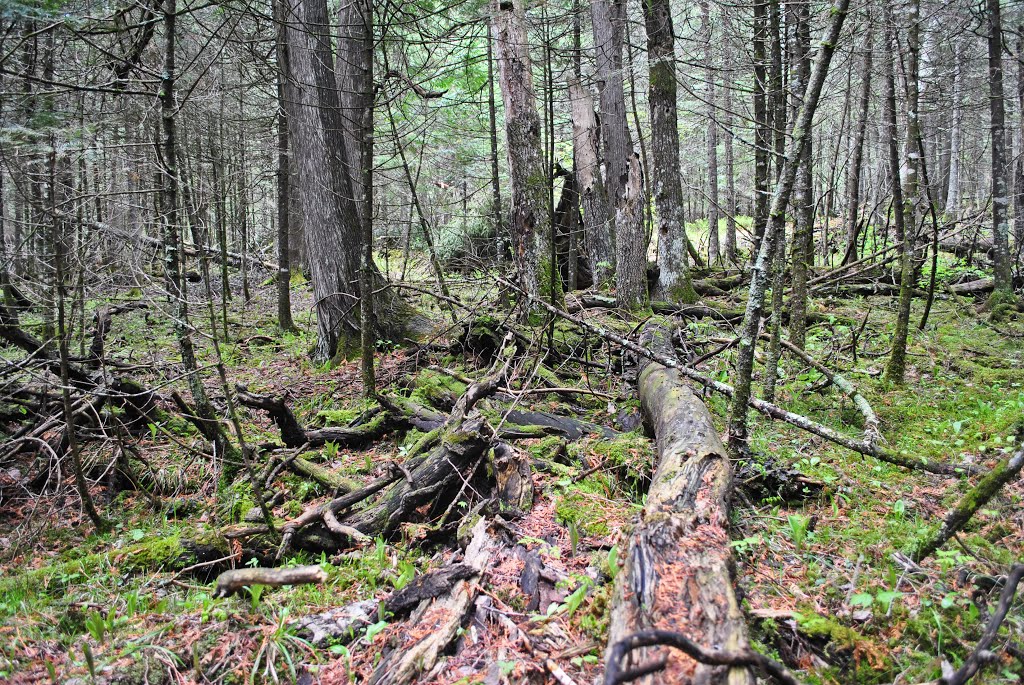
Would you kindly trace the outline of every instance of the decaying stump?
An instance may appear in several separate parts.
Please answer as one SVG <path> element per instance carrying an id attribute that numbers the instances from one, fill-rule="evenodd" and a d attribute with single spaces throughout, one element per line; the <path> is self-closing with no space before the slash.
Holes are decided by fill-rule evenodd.
<path id="1" fill-rule="evenodd" d="M 731 583 L 728 526 L 728 503 L 733 474 L 728 456 L 705 405 L 685 386 L 676 370 L 643 360 L 638 386 L 645 421 L 654 429 L 659 460 L 642 516 L 632 533 L 622 570 L 616 578 L 608 641 L 610 647 L 637 631 L 653 629 L 677 631 L 710 648 L 736 651 L 748 648 L 746 627 Z M 651 676 L 651 683 L 754 683 L 747 668 L 705 666 L 675 651 L 667 656 L 665 667 Z M 641 344 L 671 355 L 670 331 L 650 322 L 643 331 Z M 659 658 L 658 647 L 633 650 L 623 668 L 637 668 Z"/>

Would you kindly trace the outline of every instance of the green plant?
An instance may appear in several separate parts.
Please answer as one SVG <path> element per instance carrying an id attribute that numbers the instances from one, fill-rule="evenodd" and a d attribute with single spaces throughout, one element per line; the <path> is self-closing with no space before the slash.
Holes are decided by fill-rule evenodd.
<path id="1" fill-rule="evenodd" d="M 810 523 L 810 517 L 798 514 L 792 514 L 787 517 L 789 535 L 795 546 L 797 551 L 801 551 L 807 536 Z"/>

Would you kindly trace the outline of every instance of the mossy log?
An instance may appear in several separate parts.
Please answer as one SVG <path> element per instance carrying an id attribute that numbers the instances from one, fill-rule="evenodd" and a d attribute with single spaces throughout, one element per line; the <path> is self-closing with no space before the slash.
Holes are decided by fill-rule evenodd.
<path id="1" fill-rule="evenodd" d="M 680 632 L 698 643 L 734 652 L 748 649 L 747 630 L 732 587 L 730 543 L 728 533 L 728 504 L 734 471 L 706 406 L 684 383 L 676 370 L 645 360 L 637 383 L 644 417 L 654 432 L 659 459 L 642 516 L 632 533 L 622 569 L 616 578 L 608 637 L 609 647 L 639 631 L 657 629 Z M 650 676 L 653 683 L 751 684 L 755 681 L 747 668 L 708 666 L 679 653 L 670 653 L 665 668 Z M 641 344 L 670 355 L 670 331 L 651 322 L 643 329 Z M 650 648 L 632 651 L 624 668 L 637 668 L 656 659 Z"/>

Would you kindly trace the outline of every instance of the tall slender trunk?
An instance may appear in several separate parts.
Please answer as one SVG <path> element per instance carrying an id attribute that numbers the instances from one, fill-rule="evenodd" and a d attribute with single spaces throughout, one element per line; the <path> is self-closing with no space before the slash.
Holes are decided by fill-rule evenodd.
<path id="1" fill-rule="evenodd" d="M 723 102 L 723 119 L 722 124 L 725 136 L 724 143 L 724 161 L 726 169 L 726 230 L 723 250 L 725 258 L 730 264 L 737 265 L 737 245 L 736 226 L 737 202 L 735 178 L 734 144 L 732 87 L 728 79 L 724 79 L 722 88 Z M 722 19 L 724 40 L 728 40 L 732 34 L 728 11 L 723 13 Z M 725 59 L 724 69 L 726 73 L 731 73 L 731 62 L 732 46 L 726 46 L 724 51 Z"/>
<path id="2" fill-rule="evenodd" d="M 718 129 L 715 84 L 716 76 L 713 44 L 714 34 L 710 11 L 710 3 L 706 0 L 701 0 L 703 45 L 705 68 L 705 104 L 707 109 L 706 132 L 708 183 L 707 189 L 709 205 L 707 217 L 708 221 L 708 256 L 709 264 L 715 264 L 720 258 L 719 227 L 719 206 L 718 161 L 717 151 L 718 143 Z"/>
<path id="3" fill-rule="evenodd" d="M 495 0 L 492 16 L 501 89 L 505 107 L 505 130 L 511 182 L 511 212 L 510 231 L 514 243 L 513 256 L 519 275 L 520 285 L 528 295 L 546 300 L 561 300 L 560 282 L 551 280 L 551 230 L 548 194 L 548 173 L 544 168 L 540 132 L 541 126 L 531 72 L 531 63 L 521 0 Z M 531 309 L 524 301 L 524 311 Z"/>
<path id="4" fill-rule="evenodd" d="M 995 286 L 992 299 L 993 305 L 1001 298 L 1012 298 L 1012 280 L 1008 238 L 1009 231 L 1008 218 L 1009 192 L 1006 175 L 1005 126 L 1005 109 L 1003 84 L 1002 39 L 1000 0 L 987 0 L 988 38 L 988 62 L 991 145 L 991 169 L 993 217 L 993 249 Z"/>
<path id="5" fill-rule="evenodd" d="M 768 0 L 754 0 L 753 9 L 754 18 L 753 27 L 753 55 L 754 77 L 753 94 L 755 163 L 754 178 L 753 243 L 751 251 L 751 262 L 756 259 L 768 223 L 771 194 L 769 188 L 770 147 L 771 141 L 768 101 L 767 55 L 768 27 Z"/>
<path id="6" fill-rule="evenodd" d="M 1019 265 L 1024 245 L 1024 24 L 1017 26 L 1017 39 L 1016 43 L 1017 61 L 1017 77 L 1018 125 L 1018 134 L 1020 141 L 1020 147 L 1017 154 L 1014 195 L 1014 229 L 1015 255 L 1011 262 Z"/>
<path id="7" fill-rule="evenodd" d="M 790 299 L 789 339 L 792 343 L 802 349 L 806 338 L 808 287 L 808 275 L 814 261 L 814 234 L 815 202 L 813 194 L 813 152 L 810 142 L 803 150 L 793 196 L 793 204 L 796 217 L 792 250 L 792 287 Z M 801 3 L 795 9 L 795 39 L 794 71 L 799 75 L 791 91 L 797 99 L 802 99 L 804 90 L 810 78 L 811 65 L 810 52 L 810 12 L 808 3 Z M 828 216 L 826 212 L 823 230 L 827 230 Z"/>
<path id="8" fill-rule="evenodd" d="M 643 4 L 647 34 L 649 69 L 649 102 L 651 125 L 651 148 L 653 160 L 653 190 L 658 238 L 659 289 L 663 296 L 671 301 L 692 302 L 697 299 L 690 278 L 682 202 L 677 104 L 677 86 L 675 68 L 674 33 L 669 0 L 649 0 Z"/>
<path id="9" fill-rule="evenodd" d="M 963 46 L 958 40 L 953 47 L 954 59 L 951 97 L 949 167 L 944 215 L 958 220 L 960 214 L 961 196 L 961 182 L 962 128 L 963 123 L 962 96 Z"/>
<path id="10" fill-rule="evenodd" d="M 809 135 L 821 92 L 849 6 L 849 0 L 837 0 L 831 11 L 832 20 L 826 37 L 821 43 L 801 107 L 793 127 L 792 136 L 788 144 L 783 172 L 772 196 L 770 211 L 771 224 L 762 240 L 752 270 L 751 283 L 739 341 L 734 384 L 735 390 L 730 407 L 729 428 L 729 444 L 733 451 L 744 454 L 747 450 L 747 405 L 751 396 L 751 381 L 755 350 L 777 238 L 784 229 L 787 210 L 801 156 Z"/>
<path id="11" fill-rule="evenodd" d="M 508 251 L 508 247 L 505 223 L 502 205 L 500 183 L 495 88 L 493 45 L 493 28 L 489 22 L 487 28 L 487 64 L 488 86 L 487 85 L 491 180 L 492 192 L 492 212 L 496 242 L 497 260 L 500 271 L 505 272 L 503 267 Z"/>
<path id="12" fill-rule="evenodd" d="M 883 376 L 888 382 L 902 383 L 904 378 L 906 349 L 909 332 L 909 320 L 913 272 L 914 228 L 914 201 L 911 193 L 916 191 L 916 171 L 911 156 L 915 151 L 908 148 L 906 187 L 901 189 L 896 106 L 896 88 L 893 61 L 893 54 L 898 51 L 897 35 L 891 11 L 886 11 L 886 51 L 889 56 L 886 60 L 885 75 L 887 82 L 887 115 L 889 127 L 889 162 L 893 193 L 893 210 L 897 236 L 902 236 L 903 244 L 901 255 L 901 283 L 896 328 L 892 342 L 892 347 Z M 908 44 L 910 55 L 907 74 L 908 113 L 907 128 L 911 129 L 916 118 L 916 99 L 917 0 L 911 0 L 912 11 L 908 28 Z"/>
<path id="13" fill-rule="evenodd" d="M 865 18 L 865 28 L 861 74 L 861 86 L 858 103 L 859 119 L 855 130 L 846 182 L 846 245 L 842 264 L 845 265 L 857 259 L 856 245 L 860 226 L 860 193 L 862 182 L 861 174 L 863 166 L 864 146 L 868 121 L 871 91 L 873 45 L 871 17 L 869 11 Z"/>
<path id="14" fill-rule="evenodd" d="M 277 0 L 273 3 L 278 22 L 276 41 L 278 118 L 277 123 L 277 168 L 276 173 L 277 195 L 277 251 L 278 259 L 277 292 L 278 324 L 283 331 L 292 331 L 296 329 L 292 316 L 290 292 L 291 270 L 290 260 L 291 252 L 289 244 L 290 232 L 290 163 L 287 108 L 288 104 L 285 95 L 285 82 L 287 78 L 287 64 L 285 27 L 281 20 L 282 2 Z"/>

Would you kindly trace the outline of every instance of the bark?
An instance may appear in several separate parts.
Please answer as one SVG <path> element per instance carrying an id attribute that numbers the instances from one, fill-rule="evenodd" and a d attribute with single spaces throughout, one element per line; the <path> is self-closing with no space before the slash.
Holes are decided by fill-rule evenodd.
<path id="1" fill-rule="evenodd" d="M 641 181 L 640 160 L 634 152 L 629 159 L 629 173 L 624 195 L 616 208 L 616 296 L 619 307 L 627 309 L 642 309 L 648 305 L 648 297 L 646 271 L 647 261 L 647 243 L 643 225 L 643 211 L 645 195 Z"/>
<path id="2" fill-rule="evenodd" d="M 217 579 L 213 596 L 219 598 L 231 596 L 246 586 L 263 585 L 274 587 L 288 586 L 302 584 L 318 584 L 326 582 L 328 578 L 327 573 L 317 565 L 283 568 L 249 568 L 228 570 L 220 574 Z"/>
<path id="3" fill-rule="evenodd" d="M 289 124 L 297 165 L 303 218 L 318 325 L 318 339 L 314 357 L 323 361 L 331 359 L 359 336 L 362 329 L 359 285 L 364 257 L 360 248 L 367 244 L 364 223 L 353 187 L 368 188 L 367 164 L 355 186 L 349 172 L 353 159 L 362 159 L 350 155 L 335 76 L 326 0 L 286 0 L 288 63 L 287 100 L 293 104 Z M 381 287 L 383 278 L 371 262 L 366 269 L 374 286 L 374 321 L 379 335 L 392 339 L 401 339 L 412 313 L 391 290 Z M 368 150 L 366 139 L 359 142 Z"/>
<path id="4" fill-rule="evenodd" d="M 900 293 L 895 330 L 892 342 L 892 348 L 884 373 L 884 378 L 890 382 L 900 384 L 904 378 L 914 280 L 913 262 L 916 238 L 916 207 L 920 158 L 917 142 L 919 135 L 918 108 L 919 0 L 910 0 L 911 15 L 909 19 L 907 31 L 908 52 L 907 75 L 907 158 L 905 186 L 902 190 L 902 202 L 899 201 L 899 162 L 896 148 L 895 79 L 891 83 L 892 93 L 889 103 L 892 109 L 890 113 L 890 130 L 894 137 L 890 141 L 890 162 L 894 192 L 894 212 L 897 216 L 896 227 L 897 236 L 904 239 L 901 261 Z M 891 51 L 899 48 L 892 13 L 887 13 L 887 45 Z M 887 67 L 887 80 L 892 69 L 891 65 Z M 902 225 L 898 218 L 902 213 Z"/>
<path id="5" fill-rule="evenodd" d="M 860 196 L 865 140 L 869 114 L 871 90 L 873 46 L 871 17 L 868 13 L 866 21 L 861 72 L 861 87 L 858 103 L 859 120 L 856 127 L 852 144 L 852 156 L 848 169 L 846 183 L 846 201 L 847 207 L 846 230 L 846 246 L 842 264 L 845 265 L 856 260 L 857 252 L 856 248 L 860 225 Z"/>
<path id="6" fill-rule="evenodd" d="M 481 517 L 472 529 L 473 536 L 465 552 L 464 563 L 473 569 L 473 575 L 457 582 L 450 592 L 441 598 L 424 600 L 421 604 L 418 638 L 391 653 L 381 661 L 368 681 L 372 685 L 401 685 L 412 682 L 422 673 L 428 673 L 434 667 L 442 653 L 458 635 L 464 619 L 473 607 L 480 591 L 480 578 L 489 566 L 499 546 L 488 530 L 488 521 Z"/>
<path id="7" fill-rule="evenodd" d="M 944 214 L 955 220 L 959 218 L 961 201 L 961 155 L 963 116 L 961 99 L 962 95 L 963 47 L 958 40 L 954 45 L 953 50 L 954 59 L 951 96 L 949 167 Z"/>
<path id="8" fill-rule="evenodd" d="M 706 90 L 705 95 L 705 104 L 707 108 L 707 130 L 706 135 L 708 174 L 708 195 L 709 203 L 707 219 L 709 236 L 708 251 L 708 264 L 715 264 L 721 258 L 718 232 L 719 214 L 718 153 L 718 128 L 715 89 L 714 51 L 713 46 L 714 34 L 711 18 L 709 1 L 703 0 L 701 4 L 702 20 L 701 30 L 703 34 Z"/>
<path id="9" fill-rule="evenodd" d="M 614 272 L 614 244 L 606 190 L 601 174 L 599 152 L 599 132 L 591 96 L 575 78 L 569 85 L 572 113 L 574 156 L 574 168 L 579 184 L 584 226 L 584 241 L 595 286 L 603 287 L 609 284 Z"/>
<path id="10" fill-rule="evenodd" d="M 992 196 L 995 292 L 1011 297 L 1013 292 L 1008 237 L 1009 232 L 1008 219 L 1009 193 L 1006 164 L 1005 111 L 1003 86 L 1002 37 L 1000 0 L 987 0 L 988 40 L 988 63 L 991 145 L 991 192 Z"/>
<path id="11" fill-rule="evenodd" d="M 811 131 L 811 126 L 831 60 L 848 10 L 849 0 L 838 0 L 831 11 L 832 21 L 825 39 L 821 44 L 803 102 L 793 128 L 792 137 L 787 148 L 786 160 L 781 177 L 773 193 L 770 213 L 771 225 L 760 245 L 752 271 L 751 284 L 741 334 L 735 376 L 735 390 L 730 411 L 729 442 L 732 449 L 741 452 L 746 450 L 747 432 L 746 415 L 748 402 L 751 398 L 751 381 L 756 340 L 758 336 L 770 271 L 778 235 L 784 230 L 787 208 L 792 191 L 800 158 Z"/>
<path id="12" fill-rule="evenodd" d="M 644 417 L 655 433 L 658 462 L 641 519 L 632 530 L 624 565 L 616 577 L 607 641 L 610 647 L 637 631 L 652 629 L 672 630 L 727 651 L 748 649 L 747 630 L 732 585 L 730 570 L 732 562 L 728 531 L 729 499 L 733 475 L 728 454 L 719 437 L 707 408 L 685 385 L 677 371 L 645 360 L 637 384 Z M 672 653 L 665 668 L 652 676 L 650 683 L 754 683 L 753 675 L 745 668 L 718 669 Z M 647 324 L 640 342 L 662 354 L 671 353 L 671 332 L 657 325 Z M 653 660 L 647 650 L 634 650 L 622 667 L 638 667 Z"/>
<path id="13" fill-rule="evenodd" d="M 767 60 L 766 45 L 768 37 L 768 6 L 766 0 L 755 0 L 753 8 L 754 17 L 753 32 L 754 91 L 753 92 L 755 165 L 754 174 L 754 200 L 753 221 L 754 237 L 751 253 L 752 262 L 756 258 L 767 227 L 771 194 L 769 188 L 770 138 L 770 128 L 767 97 Z"/>
<path id="14" fill-rule="evenodd" d="M 647 36 L 650 77 L 648 98 L 651 122 L 651 149 L 653 160 L 653 196 L 656 212 L 656 227 L 658 238 L 659 295 L 667 300 L 689 303 L 696 301 L 690 277 L 681 182 L 674 41 L 675 37 L 669 0 L 652 0 L 643 4 Z"/>
<path id="15" fill-rule="evenodd" d="M 807 323 L 808 275 L 814 261 L 814 227 L 815 205 L 813 194 L 813 153 L 810 141 L 803 150 L 793 194 L 793 204 L 796 217 L 792 249 L 792 291 L 789 299 L 791 316 L 789 326 L 789 337 L 791 342 L 802 349 L 805 343 Z M 810 56 L 810 11 L 808 3 L 801 3 L 794 9 L 796 19 L 795 23 L 796 43 L 794 71 L 799 75 L 792 89 L 795 103 L 802 100 L 804 89 L 810 78 L 811 63 Z M 823 230 L 827 232 L 828 218 L 827 213 Z"/>
<path id="16" fill-rule="evenodd" d="M 275 45 L 278 69 L 277 75 L 278 117 L 278 148 L 276 177 L 277 189 L 277 242 L 278 264 L 277 276 L 278 310 L 278 326 L 285 331 L 297 330 L 292 318 L 290 291 L 291 272 L 290 263 L 291 252 L 289 244 L 290 232 L 290 196 L 291 196 L 287 104 L 285 96 L 286 69 L 287 65 L 285 28 L 283 23 L 279 23 Z M 277 0 L 274 4 L 275 11 L 280 16 L 282 7 L 281 0 Z"/>
<path id="17" fill-rule="evenodd" d="M 1018 25 L 1017 32 L 1016 50 L 1017 54 L 1017 99 L 1019 118 L 1019 126 L 1018 135 L 1020 139 L 1020 149 L 1017 156 L 1014 184 L 1014 229 L 1015 255 L 1012 262 L 1019 263 L 1024 250 L 1024 25 Z"/>
<path id="18" fill-rule="evenodd" d="M 522 289 L 531 296 L 542 296 L 553 301 L 561 300 L 561 283 L 551 279 L 552 230 L 548 194 L 548 174 L 544 167 L 541 140 L 541 127 L 531 73 L 531 62 L 524 21 L 524 12 L 521 0 L 495 1 L 492 17 L 501 87 L 505 108 L 505 128 L 511 187 L 511 210 L 510 231 L 513 243 L 513 256 Z"/>
<path id="19" fill-rule="evenodd" d="M 626 117 L 623 71 L 623 47 L 625 23 L 625 0 L 595 0 L 591 7 L 596 59 L 596 70 L 600 99 L 600 128 L 605 171 L 604 177 L 610 208 L 614 208 L 615 272 L 617 293 L 620 306 L 631 308 L 644 306 L 647 300 L 646 279 L 646 245 L 642 221 L 643 214 L 641 168 L 633 148 Z"/>
<path id="20" fill-rule="evenodd" d="M 497 261 L 503 273 L 507 270 L 503 268 L 508 252 L 508 248 L 505 221 L 502 204 L 499 168 L 496 105 L 494 76 L 493 37 L 493 26 L 488 22 L 487 29 L 488 33 L 487 38 L 488 110 L 490 157 L 490 164 L 493 220 L 496 241 Z"/>
<path id="21" fill-rule="evenodd" d="M 724 147 L 724 159 L 726 170 L 726 232 L 723 250 L 725 259 L 731 264 L 738 264 L 737 253 L 736 216 L 738 209 L 735 180 L 734 143 L 732 87 L 727 78 L 723 85 L 723 126 L 725 134 Z M 723 33 L 727 40 L 732 33 L 728 12 L 723 12 Z M 724 67 L 727 73 L 732 73 L 732 64 L 731 60 L 732 46 L 727 46 L 725 50 L 726 62 Z"/>

